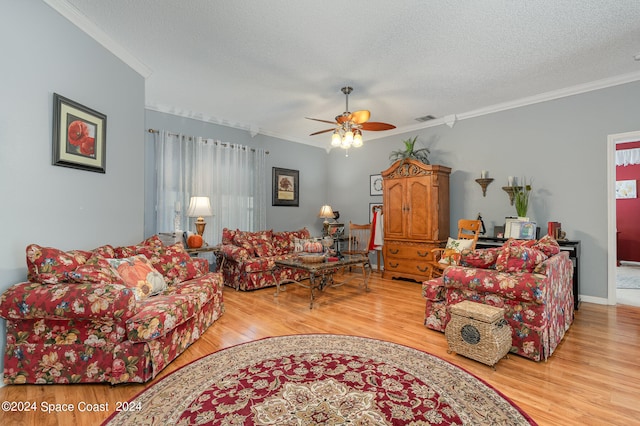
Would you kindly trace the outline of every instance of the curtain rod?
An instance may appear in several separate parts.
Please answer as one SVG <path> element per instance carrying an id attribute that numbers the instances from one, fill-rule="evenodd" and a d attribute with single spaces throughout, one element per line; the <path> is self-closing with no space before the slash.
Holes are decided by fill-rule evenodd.
<path id="1" fill-rule="evenodd" d="M 213 143 L 219 144 L 224 147 L 230 146 L 228 145 L 230 144 L 223 142 L 213 141 L 215 142 Z M 149 128 L 148 131 L 150 133 L 154 133 L 158 134 L 161 132 L 158 130 Z M 184 135 L 176 134 L 178 133 L 167 132 L 168 135 L 173 136 L 180 136 L 185 137 Z M 187 140 L 191 141 L 195 138 L 189 136 Z M 253 153 L 257 150 L 253 148 L 249 148 Z M 269 151 L 265 151 L 265 155 L 269 155 Z M 242 149 L 249 149 L 245 146 L 243 146 Z"/>

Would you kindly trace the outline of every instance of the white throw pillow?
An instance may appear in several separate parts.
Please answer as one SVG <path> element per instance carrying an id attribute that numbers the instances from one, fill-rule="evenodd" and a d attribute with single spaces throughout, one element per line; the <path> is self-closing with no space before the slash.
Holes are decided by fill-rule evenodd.
<path id="1" fill-rule="evenodd" d="M 470 239 L 459 239 L 459 240 L 449 237 L 443 254 L 439 262 L 440 263 L 446 265 L 457 265 L 459 261 L 461 252 L 468 249 L 471 249 L 474 241 Z"/>

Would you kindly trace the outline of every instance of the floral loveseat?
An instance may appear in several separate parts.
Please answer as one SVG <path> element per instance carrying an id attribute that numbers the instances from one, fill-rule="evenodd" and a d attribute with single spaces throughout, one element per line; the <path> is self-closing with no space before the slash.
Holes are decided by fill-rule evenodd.
<path id="1" fill-rule="evenodd" d="M 230 286 L 238 290 L 253 290 L 276 285 L 278 281 L 291 280 L 298 281 L 308 277 L 308 273 L 300 270 L 287 268 L 276 268 L 275 260 L 296 257 L 298 251 L 302 251 L 304 242 L 310 238 L 310 232 L 305 228 L 295 231 L 274 232 L 270 230 L 250 232 L 224 228 L 222 233 L 221 252 L 218 262 L 222 267 L 225 285 Z"/>
<path id="2" fill-rule="evenodd" d="M 462 254 L 459 265 L 449 266 L 444 271 L 442 277 L 424 282 L 422 288 L 426 302 L 425 325 L 433 330 L 444 331 L 450 319 L 450 306 L 465 300 L 469 300 L 505 309 L 505 317 L 512 329 L 512 352 L 537 361 L 548 358 L 554 351 L 573 321 L 574 309 L 572 285 L 573 268 L 567 252 L 561 252 L 556 241 L 547 236 L 537 241 L 509 240 L 501 247 L 473 250 Z"/>
<path id="3" fill-rule="evenodd" d="M 7 338 L 4 359 L 4 382 L 8 384 L 35 383 L 39 384 L 60 383 L 104 382 L 113 384 L 125 382 L 146 382 L 154 377 L 198 338 L 223 313 L 222 274 L 210 272 L 207 259 L 190 258 L 180 243 L 165 247 L 156 235 L 135 246 L 121 247 L 103 246 L 91 251 L 74 250 L 68 252 L 32 244 L 26 248 L 28 281 L 10 287 L 0 297 L 0 316 L 7 320 Z"/>

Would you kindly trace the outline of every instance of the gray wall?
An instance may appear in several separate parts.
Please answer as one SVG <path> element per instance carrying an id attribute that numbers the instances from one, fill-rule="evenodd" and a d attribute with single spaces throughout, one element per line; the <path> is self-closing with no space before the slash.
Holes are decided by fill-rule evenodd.
<path id="1" fill-rule="evenodd" d="M 494 226 L 503 224 L 505 216 L 516 215 L 515 208 L 509 204 L 508 196 L 501 188 L 507 184 L 507 176 L 525 176 L 534 182 L 528 216 L 539 223 L 544 234 L 547 221 L 560 221 L 569 238 L 582 241 L 581 294 L 606 303 L 607 295 L 607 135 L 640 130 L 640 81 L 459 121 L 451 128 L 441 125 L 414 132 L 368 141 L 358 150 L 350 150 L 348 159 L 342 150 L 335 150 L 330 153 L 329 173 L 330 202 L 345 218 L 360 222 L 368 220 L 368 204 L 382 199 L 369 196 L 369 176 L 389 167 L 389 152 L 403 147 L 401 140 L 418 135 L 417 145 L 431 148 L 431 163 L 452 167 L 450 197 L 451 234 L 455 234 L 457 219 L 474 218 L 481 212 L 490 236 Z M 480 170 L 487 170 L 495 181 L 489 186 L 485 198 L 475 180 L 480 177 Z"/>
<path id="2" fill-rule="evenodd" d="M 299 229 L 306 226 L 313 235 L 319 235 L 322 227 L 322 220 L 317 217 L 320 207 L 326 203 L 328 158 L 325 150 L 258 134 L 254 137 L 247 131 L 223 126 L 213 123 L 187 118 L 151 110 L 146 110 L 146 126 L 152 129 L 216 139 L 221 141 L 240 144 L 269 151 L 269 155 L 266 156 L 265 179 L 268 188 L 267 199 L 267 227 L 275 231 Z M 271 206 L 272 167 L 299 170 L 299 207 Z M 146 172 L 145 199 L 145 236 L 155 234 L 155 184 L 154 171 L 150 166 Z M 153 143 L 155 136 L 149 133 L 145 141 L 147 161 L 153 161 Z"/>
<path id="3" fill-rule="evenodd" d="M 143 235 L 143 186 L 144 154 L 142 145 L 144 126 L 144 82 L 143 78 L 44 3 L 40 1 L 9 1 L 1 4 L 0 49 L 2 60 L 0 87 L 0 197 L 2 201 L 0 220 L 4 227 L 0 253 L 0 293 L 17 282 L 26 280 L 25 247 L 32 243 L 64 249 L 91 249 L 103 244 L 130 244 L 140 241 Z M 106 158 L 106 175 L 52 165 L 52 114 L 54 92 L 107 115 Z M 3 319 L 0 323 L 0 342 L 4 346 L 6 334 L 5 323 Z"/>

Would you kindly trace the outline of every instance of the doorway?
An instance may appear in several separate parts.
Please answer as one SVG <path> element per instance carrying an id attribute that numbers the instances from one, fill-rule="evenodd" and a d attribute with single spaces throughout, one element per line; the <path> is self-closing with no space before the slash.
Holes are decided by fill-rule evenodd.
<path id="1" fill-rule="evenodd" d="M 608 175 L 607 179 L 608 231 L 608 304 L 613 305 L 617 303 L 640 306 L 640 288 L 620 289 L 617 288 L 618 279 L 627 281 L 630 280 L 635 282 L 636 278 L 640 281 L 640 274 L 636 274 L 633 270 L 638 265 L 626 262 L 619 267 L 617 257 L 617 221 L 615 188 L 616 184 L 616 164 L 615 157 L 616 145 L 629 142 L 640 141 L 640 131 L 608 135 L 607 156 L 607 169 Z"/>

